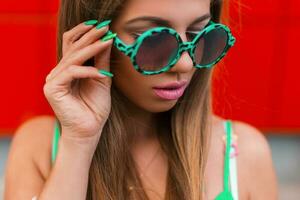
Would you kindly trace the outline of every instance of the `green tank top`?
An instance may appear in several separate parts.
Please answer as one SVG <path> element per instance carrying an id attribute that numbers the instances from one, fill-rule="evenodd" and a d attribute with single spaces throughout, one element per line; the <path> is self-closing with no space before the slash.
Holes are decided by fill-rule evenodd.
<path id="1" fill-rule="evenodd" d="M 233 195 L 231 191 L 230 185 L 236 184 L 236 189 L 237 187 L 237 183 L 238 182 L 234 181 L 231 182 L 235 182 L 230 184 L 230 178 L 229 180 L 230 170 L 230 159 L 231 145 L 228 144 L 232 144 L 231 137 L 232 139 L 232 124 L 231 120 L 225 120 L 224 123 L 225 132 L 226 136 L 226 146 L 224 159 L 223 176 L 223 191 L 214 199 L 217 200 L 238 200 L 237 189 L 236 191 L 235 198 L 233 198 Z M 58 121 L 56 121 L 55 124 L 54 130 L 54 134 L 52 146 L 52 156 L 51 154 L 52 160 L 52 164 L 54 164 L 58 150 L 58 143 L 60 136 L 60 129 Z"/>

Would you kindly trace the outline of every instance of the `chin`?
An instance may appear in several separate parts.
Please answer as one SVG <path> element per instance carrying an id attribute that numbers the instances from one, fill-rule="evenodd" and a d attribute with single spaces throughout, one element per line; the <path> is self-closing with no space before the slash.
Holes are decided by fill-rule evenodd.
<path id="1" fill-rule="evenodd" d="M 118 93 L 121 94 L 124 99 L 127 109 L 142 110 L 146 112 L 153 113 L 159 113 L 168 111 L 174 107 L 178 101 L 178 99 L 176 100 L 163 100 L 156 98 L 152 97 L 154 96 L 149 96 L 141 98 L 135 98 L 139 95 L 133 94 L 135 95 L 127 95 L 123 94 L 123 92 Z"/>
<path id="2" fill-rule="evenodd" d="M 141 105 L 140 107 L 146 111 L 153 113 L 159 113 L 168 111 L 172 109 L 176 105 L 177 101 L 178 100 L 172 100 L 168 101 L 158 101 L 150 102 L 146 105 Z"/>

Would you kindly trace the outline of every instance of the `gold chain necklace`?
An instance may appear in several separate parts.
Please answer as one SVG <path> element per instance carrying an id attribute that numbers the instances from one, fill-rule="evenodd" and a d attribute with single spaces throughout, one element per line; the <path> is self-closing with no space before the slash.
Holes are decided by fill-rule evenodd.
<path id="1" fill-rule="evenodd" d="M 157 156 L 160 151 L 160 145 L 159 145 L 154 155 L 151 159 L 150 161 L 147 165 L 143 170 L 141 170 L 139 166 L 137 164 L 137 167 L 140 171 L 143 171 L 139 173 L 139 177 L 142 178 L 142 177 L 146 177 L 145 173 L 152 163 Z M 160 199 L 162 200 L 163 198 L 162 196 L 153 190 L 150 191 L 155 192 L 155 195 Z M 131 186 L 128 187 L 129 190 L 133 190 L 135 187 L 131 185 Z M 155 186 L 150 182 L 152 181 L 150 181 L 147 179 L 149 183 L 153 186 Z"/>
<path id="2" fill-rule="evenodd" d="M 138 165 L 138 167 L 141 172 L 139 174 L 140 177 L 144 177 L 146 172 L 147 172 L 148 169 L 151 165 L 154 160 L 158 154 L 160 149 L 160 147 L 159 145 L 154 155 L 151 159 L 150 161 L 142 171 L 141 169 Z"/>

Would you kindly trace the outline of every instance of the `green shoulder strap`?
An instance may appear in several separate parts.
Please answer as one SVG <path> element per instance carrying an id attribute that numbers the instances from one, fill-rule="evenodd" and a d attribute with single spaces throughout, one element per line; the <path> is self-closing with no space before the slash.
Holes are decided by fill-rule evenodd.
<path id="1" fill-rule="evenodd" d="M 60 132 L 59 123 L 57 119 L 55 122 L 54 133 L 54 135 L 52 143 L 52 164 L 53 164 L 56 158 L 57 153 L 58 149 L 58 143 L 60 136 Z"/>
<path id="2" fill-rule="evenodd" d="M 226 146 L 224 162 L 224 176 L 223 180 L 224 190 L 214 199 L 217 200 L 233 200 L 233 197 L 229 187 L 229 172 L 230 152 L 231 137 L 232 129 L 232 124 L 230 120 L 226 120 L 225 122 L 226 138 Z"/>

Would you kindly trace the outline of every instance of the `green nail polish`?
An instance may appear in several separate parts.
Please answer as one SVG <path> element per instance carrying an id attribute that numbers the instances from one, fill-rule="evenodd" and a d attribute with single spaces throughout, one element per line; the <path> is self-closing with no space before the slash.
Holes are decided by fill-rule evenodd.
<path id="1" fill-rule="evenodd" d="M 99 72 L 104 75 L 111 77 L 113 77 L 113 74 L 107 71 L 103 70 L 100 69 Z"/>
<path id="2" fill-rule="evenodd" d="M 111 22 L 111 20 L 107 20 L 105 21 L 104 21 L 100 23 L 96 26 L 96 29 L 99 29 L 107 25 Z"/>
<path id="3" fill-rule="evenodd" d="M 89 20 L 85 22 L 85 25 L 94 25 L 98 23 L 98 20 Z"/>
<path id="4" fill-rule="evenodd" d="M 115 33 L 111 34 L 113 33 L 111 33 L 106 35 L 100 40 L 104 42 L 114 38 L 118 35 Z"/>

